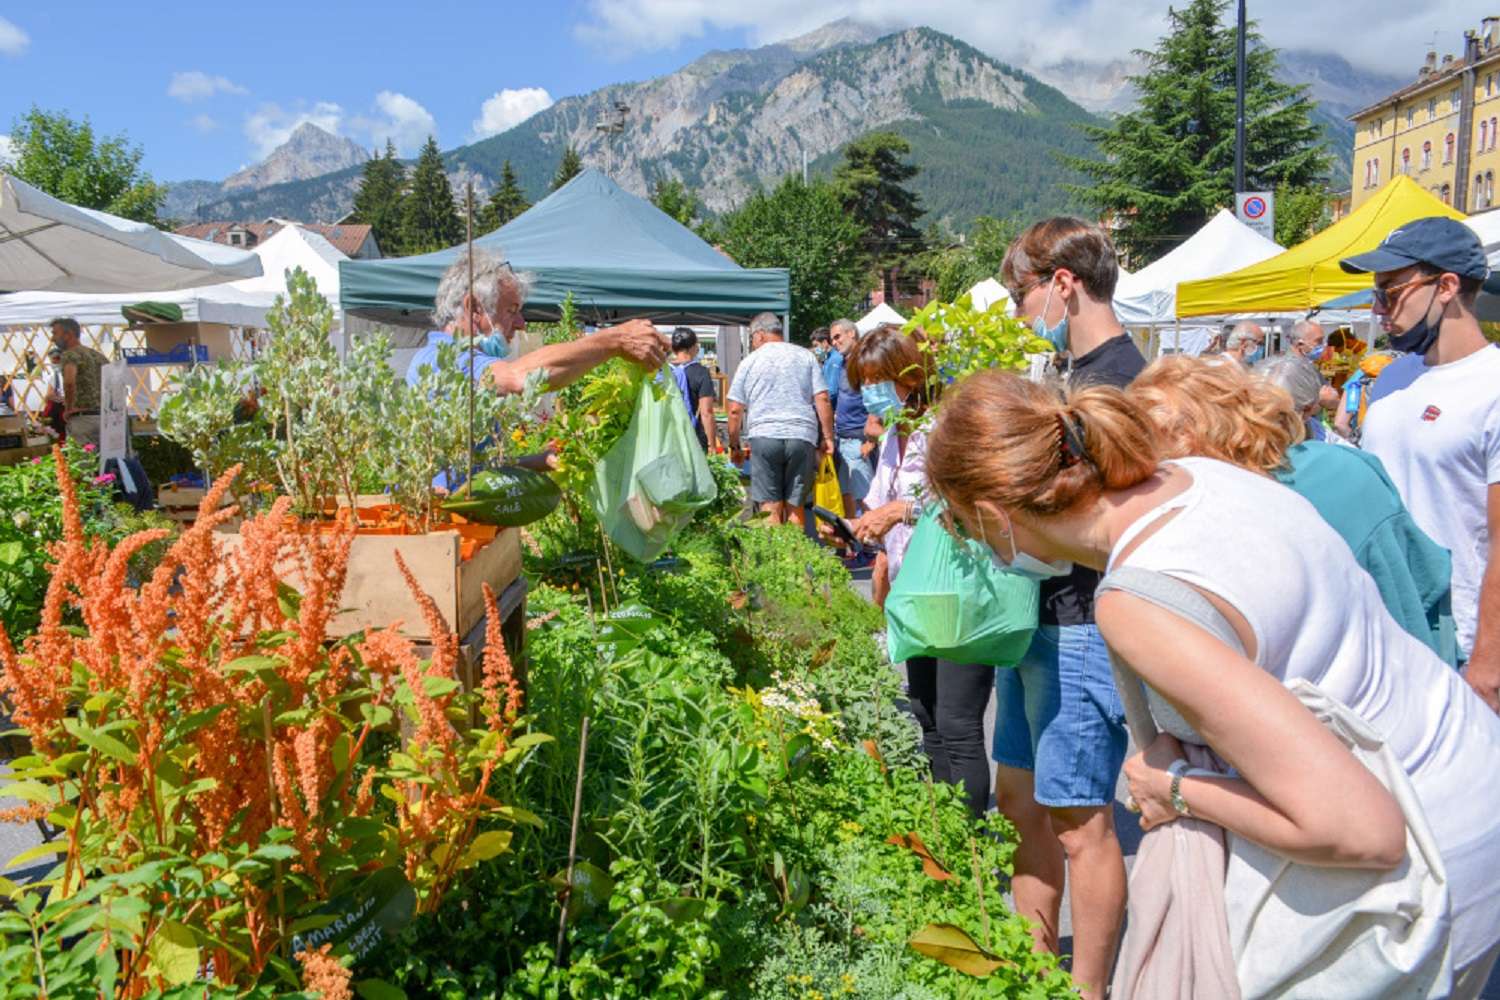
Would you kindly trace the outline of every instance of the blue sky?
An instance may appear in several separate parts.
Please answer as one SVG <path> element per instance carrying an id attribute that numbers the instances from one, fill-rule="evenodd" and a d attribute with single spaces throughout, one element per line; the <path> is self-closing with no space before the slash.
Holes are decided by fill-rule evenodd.
<path id="1" fill-rule="evenodd" d="M 426 111 L 445 150 L 470 140 L 485 101 L 506 90 L 521 92 L 508 107 L 538 109 L 537 87 L 555 99 L 623 80 L 648 78 L 677 68 L 711 47 L 742 42 L 744 30 L 712 30 L 678 44 L 624 57 L 574 35 L 589 13 L 580 4 L 513 2 L 475 4 L 428 0 L 418 3 L 259 0 L 254 4 L 62 1 L 53 3 L 0 4 L 0 17 L 25 37 L 19 42 L 0 23 L 0 133 L 33 104 L 88 117 L 103 134 L 125 132 L 146 151 L 144 165 L 157 179 L 220 178 L 264 155 L 266 144 L 306 115 L 368 146 L 384 130 L 421 142 Z"/>
<path id="2" fill-rule="evenodd" d="M 709 49 L 759 44 L 799 34 L 846 15 L 890 29 L 920 22 L 951 33 L 1014 65 L 1048 66 L 1067 59 L 1108 60 L 1153 43 L 1163 32 L 1169 0 L 497 0 L 477 4 L 446 0 L 255 0 L 250 4 L 79 0 L 0 0 L 0 159 L 11 122 L 33 104 L 90 119 L 102 134 L 126 133 L 145 150 L 145 166 L 158 180 L 218 179 L 263 157 L 302 120 L 310 120 L 370 147 L 393 135 L 407 154 L 432 130 L 445 150 L 517 123 L 552 100 L 675 70 Z M 1350 62 L 1411 77 L 1434 36 L 1441 52 L 1457 51 L 1460 33 L 1485 13 L 1470 0 L 1425 0 L 1415 12 L 1408 0 L 1249 0 L 1250 13 L 1271 45 L 1289 48 L 1336 48 Z"/>

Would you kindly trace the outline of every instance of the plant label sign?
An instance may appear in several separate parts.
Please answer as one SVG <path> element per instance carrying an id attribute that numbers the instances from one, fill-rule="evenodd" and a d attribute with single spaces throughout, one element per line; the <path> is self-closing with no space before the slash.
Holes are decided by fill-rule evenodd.
<path id="1" fill-rule="evenodd" d="M 294 953 L 306 949 L 315 949 L 326 943 L 332 942 L 337 952 L 348 952 L 358 962 L 384 942 L 393 940 L 409 922 L 415 910 L 416 898 L 413 888 L 399 869 L 387 867 L 377 870 L 354 890 L 332 900 L 317 912 L 318 926 L 293 935 L 292 946 Z"/>
<path id="2" fill-rule="evenodd" d="M 1274 192 L 1265 191 L 1261 192 L 1243 192 L 1236 194 L 1236 216 L 1244 224 L 1266 238 L 1274 241 Z"/>

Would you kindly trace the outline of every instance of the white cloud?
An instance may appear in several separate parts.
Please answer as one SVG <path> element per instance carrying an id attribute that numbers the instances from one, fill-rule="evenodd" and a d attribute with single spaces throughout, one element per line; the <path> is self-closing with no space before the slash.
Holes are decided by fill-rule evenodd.
<path id="1" fill-rule="evenodd" d="M 555 101 L 543 87 L 529 87 L 516 89 L 503 89 L 482 103 L 480 117 L 472 123 L 471 142 L 506 131 L 552 105 Z"/>
<path id="2" fill-rule="evenodd" d="M 195 130 L 203 134 L 207 134 L 216 131 L 220 126 L 218 121 L 206 114 L 199 114 L 190 119 L 189 124 Z"/>
<path id="3" fill-rule="evenodd" d="M 245 118 L 244 134 L 250 141 L 255 156 L 260 160 L 285 142 L 299 125 L 309 122 L 330 133 L 339 134 L 343 118 L 343 110 L 337 103 L 323 101 L 293 110 L 285 110 L 275 103 L 265 103 Z"/>
<path id="4" fill-rule="evenodd" d="M 0 168 L 9 165 L 12 161 L 15 155 L 14 145 L 9 135 L 0 135 Z"/>
<path id="5" fill-rule="evenodd" d="M 219 93 L 238 95 L 247 95 L 249 90 L 220 75 L 211 75 L 197 70 L 173 73 L 166 92 L 168 96 L 185 103 L 210 98 Z"/>
<path id="6" fill-rule="evenodd" d="M 387 139 L 393 141 L 400 155 L 406 156 L 416 152 L 429 136 L 436 136 L 438 131 L 436 119 L 425 107 L 415 100 L 399 92 L 381 91 L 375 97 L 376 113 L 370 116 L 359 116 L 350 123 L 354 130 L 368 135 L 376 149 L 383 148 Z"/>
<path id="7" fill-rule="evenodd" d="M 0 17 L 0 55 L 18 57 L 24 54 L 30 45 L 30 36 L 18 26 L 4 17 Z"/>
<path id="8" fill-rule="evenodd" d="M 1162 0 L 929 0 L 917 10 L 908 0 L 761 0 L 753 4 L 726 4 L 718 0 L 588 0 L 588 18 L 576 26 L 577 35 L 607 53 L 667 49 L 712 30 L 744 30 L 754 45 L 786 39 L 845 16 L 892 30 L 917 23 L 950 33 L 1001 59 L 1024 65 L 1051 65 L 1071 58 L 1091 62 L 1127 57 L 1132 49 L 1151 46 L 1165 32 L 1168 4 Z M 1433 0 L 1423 5 L 1417 21 L 1407 0 L 1365 0 L 1359 6 L 1358 29 L 1351 33 L 1349 5 L 1298 0 L 1257 0 L 1252 15 L 1262 35 L 1274 46 L 1290 49 L 1331 50 L 1364 67 L 1414 78 L 1433 32 L 1437 30 L 1439 52 L 1460 52 L 1463 30 L 1478 27 L 1479 14 L 1471 0 Z"/>

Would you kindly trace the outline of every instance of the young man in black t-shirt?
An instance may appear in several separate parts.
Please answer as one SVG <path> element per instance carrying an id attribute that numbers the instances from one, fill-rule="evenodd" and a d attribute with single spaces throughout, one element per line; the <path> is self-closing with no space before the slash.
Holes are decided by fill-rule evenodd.
<path id="1" fill-rule="evenodd" d="M 1035 923 L 1040 944 L 1054 951 L 1066 869 L 1074 933 L 1072 976 L 1087 998 L 1103 998 L 1123 914 L 1126 886 L 1122 852 L 1113 825 L 1112 804 L 1127 745 L 1123 708 L 1114 684 L 1109 656 L 1094 619 L 1094 594 L 1100 575 L 1077 565 L 1068 574 L 1042 581 L 1040 623 L 1035 639 L 1017 668 L 997 670 L 994 750 L 997 804 L 1021 834 L 1012 883 L 1017 911 Z M 1020 316 L 1060 352 L 1062 378 L 1074 385 L 1090 383 L 1124 387 L 1146 366 L 1143 356 L 1113 314 L 1112 302 L 1118 271 L 1114 248 L 1102 229 L 1077 218 L 1052 218 L 1031 226 L 1010 246 L 1000 272 Z"/>
<path id="2" fill-rule="evenodd" d="M 696 360 L 700 349 L 696 332 L 687 327 L 678 327 L 673 331 L 671 367 L 689 413 L 693 419 L 695 431 L 702 447 L 707 451 L 718 450 L 714 412 L 716 393 L 713 378 L 704 365 Z"/>

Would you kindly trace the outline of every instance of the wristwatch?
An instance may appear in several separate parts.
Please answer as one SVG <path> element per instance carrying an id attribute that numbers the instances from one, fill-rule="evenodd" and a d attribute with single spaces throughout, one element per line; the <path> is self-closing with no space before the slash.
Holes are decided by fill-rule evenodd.
<path id="1" fill-rule="evenodd" d="M 1174 810 L 1179 816 L 1188 817 L 1192 815 L 1181 793 L 1181 782 L 1184 775 L 1190 768 L 1189 762 L 1184 759 L 1179 759 L 1172 762 L 1167 771 L 1171 775 L 1170 792 L 1171 804 Z"/>

